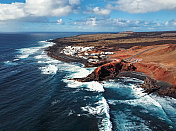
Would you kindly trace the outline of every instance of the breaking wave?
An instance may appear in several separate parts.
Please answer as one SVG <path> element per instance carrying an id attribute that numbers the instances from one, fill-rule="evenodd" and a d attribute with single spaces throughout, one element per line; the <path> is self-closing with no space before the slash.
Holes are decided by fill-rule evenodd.
<path id="1" fill-rule="evenodd" d="M 94 81 L 90 82 L 79 82 L 71 80 L 69 80 L 67 79 L 74 78 L 80 78 L 85 77 L 91 73 L 94 69 L 95 68 L 83 68 L 82 65 L 74 63 L 70 64 L 64 63 L 65 64 L 61 64 L 60 63 L 59 70 L 66 71 L 67 73 L 66 77 L 62 80 L 66 83 L 67 83 L 67 86 L 71 88 L 76 88 L 81 89 L 87 91 L 93 92 L 97 92 L 99 93 L 104 92 L 104 89 L 102 84 L 98 82 Z M 81 107 L 82 111 L 86 112 L 91 115 L 95 115 L 98 119 L 100 119 L 98 123 L 98 127 L 100 131 L 108 131 L 112 130 L 112 125 L 110 119 L 109 111 L 109 107 L 106 100 L 103 96 L 100 96 L 100 97 L 97 102 L 94 103 L 90 105 L 83 107 Z M 82 114 L 78 114 L 79 116 Z M 94 99 L 96 98 L 91 98 Z M 87 97 L 86 95 L 85 97 Z"/>
<path id="2" fill-rule="evenodd" d="M 29 58 L 33 59 L 33 58 L 37 60 L 37 64 L 38 63 L 41 65 L 37 68 L 41 71 L 42 74 L 56 74 L 58 69 L 58 63 L 61 63 L 57 60 L 53 59 L 49 57 L 48 56 L 46 52 L 45 51 L 46 48 L 55 44 L 51 42 L 41 41 L 39 43 L 40 46 L 35 47 L 25 48 L 17 49 L 18 53 L 19 53 L 14 60 L 19 60 L 28 59 L 26 58 L 31 59 Z"/>

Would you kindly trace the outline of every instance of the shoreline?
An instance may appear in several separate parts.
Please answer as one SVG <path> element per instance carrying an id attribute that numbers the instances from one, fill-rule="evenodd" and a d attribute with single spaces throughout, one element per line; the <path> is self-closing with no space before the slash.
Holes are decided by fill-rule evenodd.
<path id="1" fill-rule="evenodd" d="M 48 56 L 52 57 L 52 58 L 60 60 L 66 62 L 76 62 L 81 63 L 87 67 L 98 67 L 102 66 L 102 65 L 110 62 L 114 60 L 111 58 L 117 58 L 123 60 L 135 55 L 132 54 L 128 55 L 129 53 L 125 54 L 125 51 L 134 50 L 138 53 L 135 49 L 141 49 L 140 45 L 139 43 L 138 47 L 130 45 L 129 43 L 129 47 L 125 49 L 121 47 L 123 47 L 123 42 L 120 48 L 118 46 L 118 50 L 116 47 L 114 49 L 114 43 L 108 44 L 108 45 L 105 49 L 105 43 L 101 48 L 98 44 L 92 43 L 92 38 L 97 37 L 97 36 L 103 38 L 104 35 L 108 37 L 112 36 L 110 35 L 112 34 L 94 34 L 92 35 L 81 35 L 73 37 L 60 38 L 58 39 L 52 40 L 49 42 L 53 42 L 56 44 L 46 49 Z M 144 88 L 148 94 L 155 92 L 156 92 L 160 95 L 165 96 L 170 96 L 176 98 L 176 90 L 175 86 L 173 82 L 168 82 L 168 80 L 158 79 L 154 77 L 150 74 L 148 72 L 152 72 L 151 69 L 147 67 L 146 68 L 144 71 L 141 68 L 140 64 L 146 62 L 144 61 L 136 63 L 131 63 L 137 68 L 136 72 L 138 72 L 135 74 L 140 74 L 141 71 L 144 75 L 143 76 L 144 78 L 142 79 L 141 76 L 136 75 L 138 79 L 139 78 L 143 80 L 144 80 L 144 84 L 142 88 Z M 67 55 L 60 52 L 67 46 L 76 46 L 89 47 L 94 45 L 94 49 L 90 51 L 84 52 L 79 56 L 86 53 L 87 55 L 88 53 L 93 54 L 100 53 L 100 51 L 105 51 L 103 52 L 110 51 L 117 51 L 113 54 L 109 54 L 107 55 L 107 59 L 103 59 L 103 60 L 98 57 L 96 58 L 101 61 L 89 63 L 87 59 L 79 58 L 78 56 L 74 55 L 73 56 Z M 161 49 L 165 47 L 170 47 L 170 45 L 166 44 L 163 41 L 162 46 L 163 44 L 162 48 L 160 44 L 156 44 L 151 47 L 151 45 L 147 46 L 142 46 L 142 48 L 144 48 L 148 50 L 148 47 L 153 48 L 157 48 Z M 118 36 L 117 39 L 121 40 L 121 37 L 124 39 L 124 35 L 128 37 L 129 34 L 124 33 L 122 37 L 120 33 L 117 33 Z M 134 73 L 130 72 L 132 73 L 128 73 L 127 77 L 130 77 L 135 78 L 135 77 Z M 119 56 L 118 56 L 116 52 L 124 53 L 123 55 Z M 174 39 L 173 43 L 176 43 L 176 37 L 173 38 L 173 36 L 170 38 Z M 115 76 L 111 77 L 109 77 L 106 79 L 112 78 L 116 78 L 119 76 Z M 147 79 L 148 83 L 145 83 L 145 79 Z M 156 32 L 156 34 L 158 35 L 157 33 L 162 34 L 161 32 Z M 146 72 L 146 69 L 148 70 L 149 69 L 150 71 Z M 98 40 L 102 41 L 99 37 Z M 130 38 L 134 39 L 132 36 Z M 120 74 L 122 75 L 123 74 L 124 76 L 124 73 Z M 161 88 L 159 90 L 158 86 L 159 87 Z M 170 37 L 168 34 L 166 35 Z M 113 40 L 113 42 L 115 38 L 113 38 Z M 166 40 L 167 44 L 168 40 Z M 114 37 L 113 34 L 111 35 Z M 166 34 L 166 32 L 163 33 Z M 87 42 L 85 40 L 86 38 Z M 98 42 L 95 40 L 94 40 L 94 41 Z M 150 86 L 147 85 L 150 84 Z M 150 37 L 152 36 L 151 34 Z M 152 49 L 155 50 L 157 49 Z"/>

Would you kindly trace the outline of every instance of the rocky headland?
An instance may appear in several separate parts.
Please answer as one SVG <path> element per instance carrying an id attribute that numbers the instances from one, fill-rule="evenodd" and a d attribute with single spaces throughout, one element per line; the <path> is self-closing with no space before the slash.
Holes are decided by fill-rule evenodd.
<path id="1" fill-rule="evenodd" d="M 84 78 L 75 78 L 71 80 L 83 81 L 81 82 L 90 81 L 101 81 L 109 79 L 113 79 L 117 77 L 126 76 L 142 78 L 144 80 L 144 84 L 141 87 L 145 89 L 148 94 L 152 93 L 156 93 L 163 96 L 170 96 L 176 98 L 176 36 L 176 32 L 124 32 L 118 33 L 96 34 L 82 35 L 78 36 L 62 38 L 55 39 L 50 41 L 56 43 L 55 45 L 50 47 L 46 49 L 49 56 L 62 61 L 69 62 L 78 62 L 82 63 L 87 67 L 98 67 L 90 74 Z M 139 75 L 135 75 L 141 72 L 146 75 L 143 78 Z M 132 72 L 137 72 L 134 76 Z"/>

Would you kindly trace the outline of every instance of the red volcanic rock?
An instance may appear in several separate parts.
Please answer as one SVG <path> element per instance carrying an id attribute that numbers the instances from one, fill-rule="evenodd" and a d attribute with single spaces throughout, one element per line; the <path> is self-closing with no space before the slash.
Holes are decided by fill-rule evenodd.
<path id="1" fill-rule="evenodd" d="M 158 65 L 151 64 L 147 64 L 146 66 L 146 70 L 148 70 L 156 79 L 160 80 L 164 79 L 162 78 L 168 74 L 168 71 L 167 70 L 163 68 Z"/>
<path id="2" fill-rule="evenodd" d="M 174 78 L 172 75 L 172 72 L 168 70 L 165 68 L 160 67 L 159 65 L 147 63 L 136 63 L 134 64 L 137 69 L 136 70 L 136 71 L 145 73 L 146 74 L 157 80 L 163 81 L 174 84 L 175 79 Z"/>
<path id="3" fill-rule="evenodd" d="M 95 81 L 101 81 L 116 77 L 116 75 L 117 77 L 119 73 L 125 71 L 134 71 L 136 69 L 133 65 L 129 63 L 123 62 L 122 61 L 120 62 L 112 61 L 114 62 L 110 62 L 100 66 L 97 68 L 90 74 L 87 77 L 83 78 L 75 78 L 71 80 L 73 80 L 82 81 L 80 82 Z"/>

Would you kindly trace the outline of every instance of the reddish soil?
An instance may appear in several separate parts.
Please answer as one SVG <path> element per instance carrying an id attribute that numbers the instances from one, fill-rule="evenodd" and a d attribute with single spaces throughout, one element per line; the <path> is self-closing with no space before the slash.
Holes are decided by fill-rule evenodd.
<path id="1" fill-rule="evenodd" d="M 135 71 L 142 72 L 157 80 L 165 81 L 174 85 L 176 85 L 176 45 L 172 44 L 166 44 L 164 45 L 145 46 L 141 47 L 141 45 L 139 48 L 135 47 L 135 48 L 133 47 L 129 49 L 121 51 L 115 51 L 116 53 L 115 55 L 111 55 L 110 58 L 113 59 L 117 58 L 124 59 L 129 58 L 129 57 L 144 51 L 151 48 L 154 48 L 150 50 L 145 52 L 142 54 L 135 57 L 134 58 L 142 60 L 142 61 L 134 63 L 134 66 L 138 69 Z"/>
<path id="2" fill-rule="evenodd" d="M 123 72 L 123 69 L 117 68 L 119 64 L 114 64 L 110 63 L 115 59 L 119 59 L 124 61 L 123 62 L 132 64 L 136 68 L 135 71 L 142 72 L 147 75 L 156 80 L 163 81 L 171 84 L 172 86 L 166 89 L 160 88 L 152 83 L 156 83 L 148 79 L 144 87 L 151 92 L 158 90 L 158 93 L 162 95 L 168 95 L 176 98 L 176 32 L 121 32 L 123 33 L 103 34 L 84 35 L 51 40 L 57 44 L 47 49 L 48 55 L 54 58 L 68 62 L 81 62 L 87 66 L 99 66 L 94 72 L 87 77 L 80 80 L 80 81 L 95 80 L 95 79 L 100 80 L 105 80 L 103 77 L 107 78 L 112 75 L 114 77 L 119 73 L 119 69 Z M 94 50 L 90 53 L 111 52 L 116 53 L 112 55 L 108 55 L 108 58 L 96 63 L 89 63 L 84 60 L 73 57 L 70 57 L 60 53 L 60 50 L 64 47 L 69 45 L 74 46 L 94 46 Z M 129 66 L 122 66 L 127 67 L 127 71 Z M 109 74 L 107 76 L 104 74 Z M 125 65 L 127 64 L 122 64 Z"/>

